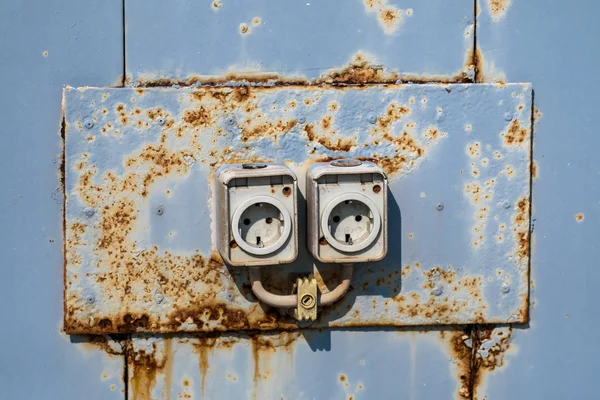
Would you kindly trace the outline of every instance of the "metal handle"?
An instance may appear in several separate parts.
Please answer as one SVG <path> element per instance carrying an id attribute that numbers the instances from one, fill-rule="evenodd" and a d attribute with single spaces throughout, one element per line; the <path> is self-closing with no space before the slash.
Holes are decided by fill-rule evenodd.
<path id="1" fill-rule="evenodd" d="M 298 301 L 296 295 L 280 295 L 274 294 L 266 290 L 262 284 L 260 267 L 251 267 L 249 272 L 252 290 L 255 296 L 262 302 L 271 306 L 276 307 L 291 308 L 297 306 Z M 353 264 L 342 264 L 341 271 L 341 281 L 336 288 L 326 293 L 322 293 L 317 303 L 322 306 L 332 304 L 339 300 L 347 291 L 350 285 L 353 273 Z"/>

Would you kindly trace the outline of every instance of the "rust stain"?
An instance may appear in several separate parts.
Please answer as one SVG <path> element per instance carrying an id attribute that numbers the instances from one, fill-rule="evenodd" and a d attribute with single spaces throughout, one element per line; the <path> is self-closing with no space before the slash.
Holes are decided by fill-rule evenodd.
<path id="1" fill-rule="evenodd" d="M 522 127 L 518 119 L 513 119 L 509 125 L 506 131 L 501 134 L 504 138 L 505 145 L 510 146 L 520 146 L 525 144 L 529 138 L 529 129 Z"/>
<path id="2" fill-rule="evenodd" d="M 259 17 L 254 17 L 252 20 L 252 25 L 255 27 L 259 26 L 261 23 L 261 18 Z"/>
<path id="3" fill-rule="evenodd" d="M 511 4 L 511 0 L 489 0 L 489 7 L 494 21 L 498 21 L 504 16 Z"/>
<path id="4" fill-rule="evenodd" d="M 138 87 L 170 87 L 175 86 L 184 87 L 201 85 L 206 86 L 222 86 L 233 85 L 237 87 L 241 83 L 251 86 L 275 86 L 279 85 L 292 86 L 318 86 L 324 84 L 331 84 L 336 86 L 350 85 L 391 84 L 402 82 L 419 84 L 432 83 L 446 84 L 455 83 L 469 83 L 473 81 L 467 72 L 463 71 L 454 76 L 438 76 L 401 74 L 397 72 L 389 71 L 374 61 L 372 57 L 359 52 L 353 56 L 347 66 L 332 69 L 318 78 L 310 80 L 300 77 L 283 76 L 276 73 L 265 73 L 261 72 L 247 73 L 233 73 L 216 76 L 192 76 L 182 79 L 176 79 L 163 77 L 159 78 L 140 78 L 136 81 L 127 83 Z M 476 68 L 476 57 L 472 53 L 468 54 L 465 66 L 467 70 Z M 249 28 L 247 24 L 241 24 L 239 30 L 249 34 Z M 307 98 L 303 101 L 308 105 L 313 101 Z"/>
<path id="5" fill-rule="evenodd" d="M 457 398 L 478 399 L 478 391 L 482 385 L 487 373 L 502 367 L 504 363 L 504 354 L 509 350 L 512 327 L 504 328 L 497 328 L 492 325 L 474 325 L 466 327 L 461 331 L 440 332 L 440 338 L 447 341 L 451 357 L 457 371 L 458 383 Z"/>
<path id="6" fill-rule="evenodd" d="M 575 216 L 576 221 L 579 222 L 583 222 L 584 218 L 584 214 L 582 213 L 577 213 Z"/>
<path id="7" fill-rule="evenodd" d="M 256 389 L 260 381 L 268 380 L 276 371 L 271 370 L 270 360 L 273 355 L 278 352 L 284 352 L 288 354 L 290 358 L 290 362 L 293 362 L 293 356 L 296 342 L 302 333 L 297 332 L 283 332 L 272 334 L 250 334 L 249 337 L 251 341 L 252 353 L 252 358 L 254 367 L 253 374 L 254 388 Z"/>
<path id="8" fill-rule="evenodd" d="M 396 32 L 401 24 L 403 11 L 393 5 L 388 3 L 388 0 L 364 0 L 365 9 L 368 14 L 376 14 L 380 25 L 386 34 L 392 34 Z M 411 9 L 406 12 L 407 17 L 413 15 L 413 10 Z"/>
<path id="9" fill-rule="evenodd" d="M 152 343 L 152 349 L 142 349 L 134 350 L 131 341 L 128 346 L 127 355 L 128 366 L 131 368 L 132 374 L 130 378 L 130 382 L 132 390 L 136 398 L 145 399 L 152 399 L 152 392 L 156 385 L 157 374 L 163 372 L 167 363 L 168 357 L 171 355 L 158 349 L 157 343 Z M 165 346 L 171 341 L 167 339 L 164 341 Z"/>
<path id="10" fill-rule="evenodd" d="M 239 27 L 240 33 L 243 34 L 247 34 L 249 32 L 249 28 L 247 24 L 245 23 L 241 23 Z"/>
<path id="11" fill-rule="evenodd" d="M 513 230 L 517 246 L 517 257 L 524 260 L 528 260 L 529 256 L 530 244 L 529 225 L 530 205 L 529 198 L 525 197 L 517 201 L 515 213 L 513 220 Z"/>
<path id="12" fill-rule="evenodd" d="M 214 0 L 211 5 L 214 10 L 217 10 L 221 8 L 222 6 L 222 2 L 218 1 L 219 0 Z"/>

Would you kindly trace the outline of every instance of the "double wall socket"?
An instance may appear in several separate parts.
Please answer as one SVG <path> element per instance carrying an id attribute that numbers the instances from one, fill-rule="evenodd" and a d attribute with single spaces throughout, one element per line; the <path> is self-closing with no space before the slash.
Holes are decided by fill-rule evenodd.
<path id="1" fill-rule="evenodd" d="M 351 263 L 381 260 L 387 254 L 387 177 L 384 171 L 374 163 L 355 160 L 337 160 L 330 163 L 315 163 L 308 169 L 306 182 L 308 215 L 308 247 L 313 256 L 321 262 L 330 263 Z"/>
<path id="2" fill-rule="evenodd" d="M 308 168 L 306 179 L 307 217 L 307 244 L 310 251 L 317 260 L 326 263 L 349 263 L 375 261 L 383 258 L 387 251 L 387 177 L 384 171 L 374 163 L 355 160 L 337 160 L 330 163 L 317 163 Z M 286 166 L 279 164 L 244 164 L 224 166 L 217 171 L 218 249 L 226 263 L 236 266 L 256 266 L 289 263 L 296 259 L 298 252 L 297 196 L 297 180 L 295 174 Z"/>
<path id="3" fill-rule="evenodd" d="M 298 253 L 297 208 L 297 178 L 289 168 L 279 164 L 238 164 L 224 166 L 217 171 L 217 184 L 218 222 L 217 227 L 218 249 L 225 262 L 234 266 L 257 266 L 287 263 L 294 261 Z"/>

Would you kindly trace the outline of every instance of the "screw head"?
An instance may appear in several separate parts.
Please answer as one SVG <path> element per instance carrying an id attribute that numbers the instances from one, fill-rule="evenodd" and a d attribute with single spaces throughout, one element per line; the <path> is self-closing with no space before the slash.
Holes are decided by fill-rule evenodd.
<path id="1" fill-rule="evenodd" d="M 510 292 L 510 287 L 508 285 L 504 284 L 501 289 L 502 291 L 502 293 L 506 294 Z"/>
<path id="2" fill-rule="evenodd" d="M 164 214 L 164 207 L 163 205 L 159 205 L 156 209 L 156 214 L 160 216 Z"/>
<path id="3" fill-rule="evenodd" d="M 513 118 L 513 114 L 509 112 L 506 112 L 504 115 L 505 121 L 512 121 Z"/>
<path id="4" fill-rule="evenodd" d="M 443 288 L 440 286 L 436 286 L 432 291 L 432 293 L 436 296 L 440 296 L 443 292 Z"/>
<path id="5" fill-rule="evenodd" d="M 506 209 L 509 209 L 511 207 L 511 203 L 507 200 L 506 200 L 502 202 L 502 207 Z"/>
<path id="6" fill-rule="evenodd" d="M 91 305 L 95 303 L 95 297 L 93 295 L 89 295 L 87 296 L 86 297 L 86 302 Z"/>
<path id="7" fill-rule="evenodd" d="M 301 116 L 297 118 L 298 123 L 303 124 L 306 122 L 306 118 L 303 116 Z"/>
<path id="8" fill-rule="evenodd" d="M 165 124 L 166 120 L 164 117 L 160 117 L 157 119 L 157 123 L 162 126 L 163 125 Z"/>
<path id="9" fill-rule="evenodd" d="M 235 123 L 235 118 L 232 116 L 228 116 L 225 121 L 227 125 L 233 126 Z"/>
<path id="10" fill-rule="evenodd" d="M 442 202 L 440 202 L 436 204 L 436 210 L 441 211 L 444 209 L 444 206 Z"/>
<path id="11" fill-rule="evenodd" d="M 161 293 L 157 293 L 155 297 L 157 303 L 162 303 L 164 299 L 164 297 Z"/>
<path id="12" fill-rule="evenodd" d="M 372 124 L 375 124 L 377 120 L 376 116 L 373 114 L 371 113 L 367 115 L 367 121 Z"/>
<path id="13" fill-rule="evenodd" d="M 314 307 L 316 301 L 313 295 L 309 294 L 305 294 L 301 297 L 300 302 L 304 308 L 310 308 Z"/>
<path id="14" fill-rule="evenodd" d="M 90 218 L 94 216 L 95 214 L 95 209 L 93 208 L 86 208 L 83 212 L 83 215 L 84 213 L 85 217 Z"/>
<path id="15" fill-rule="evenodd" d="M 83 119 L 83 124 L 86 129 L 90 129 L 94 127 L 94 123 L 92 119 L 88 117 L 87 117 Z"/>

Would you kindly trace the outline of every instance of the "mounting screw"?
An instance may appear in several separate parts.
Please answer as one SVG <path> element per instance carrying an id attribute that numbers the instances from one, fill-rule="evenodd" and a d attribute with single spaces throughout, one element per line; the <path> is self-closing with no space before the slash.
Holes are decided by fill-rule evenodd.
<path id="1" fill-rule="evenodd" d="M 163 205 L 159 205 L 156 209 L 156 214 L 160 216 L 164 214 L 164 207 Z"/>
<path id="2" fill-rule="evenodd" d="M 309 294 L 305 294 L 301 297 L 300 301 L 303 307 L 308 309 L 312 308 L 315 304 L 315 299 L 313 295 Z"/>
<path id="3" fill-rule="evenodd" d="M 501 289 L 502 291 L 502 293 L 506 294 L 510 292 L 510 288 L 507 284 L 503 285 Z"/>
<path id="4" fill-rule="evenodd" d="M 164 117 L 160 117 L 157 119 L 157 123 L 162 126 L 163 125 L 165 124 L 166 120 Z"/>
<path id="5" fill-rule="evenodd" d="M 506 209 L 509 209 L 511 207 L 511 203 L 507 200 L 506 200 L 502 202 L 502 207 Z"/>
<path id="6" fill-rule="evenodd" d="M 436 204 L 436 210 L 441 211 L 444 209 L 444 206 L 442 202 L 440 202 Z"/>
<path id="7" fill-rule="evenodd" d="M 301 116 L 297 118 L 298 123 L 300 124 L 304 124 L 306 122 L 306 118 L 303 116 Z"/>
<path id="8" fill-rule="evenodd" d="M 505 120 L 508 121 L 512 121 L 513 117 L 513 114 L 509 112 L 506 112 L 504 115 Z"/>
<path id="9" fill-rule="evenodd" d="M 164 297 L 161 293 L 157 293 L 155 297 L 157 303 L 162 303 L 164 299 Z"/>
<path id="10" fill-rule="evenodd" d="M 436 296 L 440 296 L 443 292 L 443 288 L 440 286 L 436 286 L 432 291 L 432 293 Z"/>
<path id="11" fill-rule="evenodd" d="M 235 123 L 235 118 L 232 116 L 228 116 L 225 121 L 227 125 L 233 126 Z"/>
<path id="12" fill-rule="evenodd" d="M 86 297 L 86 302 L 91 305 L 95 303 L 95 297 L 93 295 L 89 295 L 87 296 Z"/>
<path id="13" fill-rule="evenodd" d="M 84 209 L 83 214 L 86 216 L 84 217 L 90 218 L 94 216 L 95 214 L 95 209 L 93 208 L 88 208 Z"/>
<path id="14" fill-rule="evenodd" d="M 371 113 L 369 115 L 368 113 L 367 119 L 369 123 L 374 124 L 376 123 L 377 119 L 375 115 Z"/>
<path id="15" fill-rule="evenodd" d="M 86 117 L 85 119 L 84 117 L 83 125 L 84 125 L 86 129 L 90 129 L 94 127 L 94 123 L 92 119 L 88 117 Z"/>

